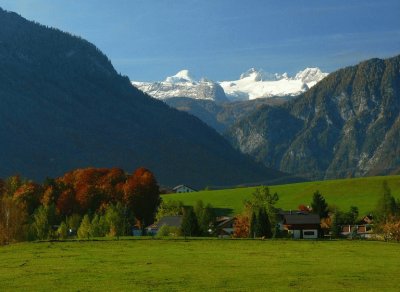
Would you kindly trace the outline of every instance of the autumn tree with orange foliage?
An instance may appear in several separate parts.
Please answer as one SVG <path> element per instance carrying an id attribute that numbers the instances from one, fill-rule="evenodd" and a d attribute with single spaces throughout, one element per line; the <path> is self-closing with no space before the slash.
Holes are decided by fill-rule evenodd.
<path id="1" fill-rule="evenodd" d="M 246 238 L 249 236 L 250 226 L 250 220 L 247 214 L 241 214 L 237 216 L 236 215 L 234 226 L 233 236 L 236 238 Z"/>
<path id="2" fill-rule="evenodd" d="M 103 168 L 87 168 L 85 169 L 78 169 L 68 173 L 57 180 L 58 183 L 62 183 L 65 187 L 57 202 L 57 209 L 64 214 L 71 212 L 71 204 L 76 204 L 75 211 L 83 214 L 87 213 L 89 210 L 93 212 L 103 209 L 108 205 L 123 201 L 124 184 L 127 178 L 123 170 L 116 168 L 109 169 Z M 74 193 L 74 200 L 72 200 L 72 193 Z"/>
<path id="3" fill-rule="evenodd" d="M 309 207 L 305 206 L 307 205 L 301 204 L 298 206 L 298 210 L 304 212 L 308 212 L 306 213 L 310 212 L 310 211 Z"/>
<path id="4" fill-rule="evenodd" d="M 58 213 L 63 216 L 69 216 L 78 211 L 77 209 L 77 205 L 75 199 L 75 192 L 71 189 L 67 189 L 62 192 L 57 201 L 56 206 Z"/>
<path id="5" fill-rule="evenodd" d="M 16 201 L 11 197 L 7 195 L 3 195 L 0 199 L 0 244 L 8 244 L 12 242 L 24 239 L 26 235 L 26 223 L 28 215 L 23 204 Z"/>
<path id="6" fill-rule="evenodd" d="M 379 225 L 377 229 L 381 232 L 385 240 L 393 240 L 399 242 L 400 240 L 400 218 L 394 216 L 390 216 L 387 220 Z"/>
<path id="7" fill-rule="evenodd" d="M 155 213 L 160 203 L 159 187 L 156 180 L 154 176 L 148 169 L 144 168 L 138 168 L 128 179 L 125 184 L 124 189 L 124 201 L 127 206 L 132 209 L 136 218 L 139 222 L 142 228 L 154 222 Z"/>
<path id="8" fill-rule="evenodd" d="M 13 196 L 14 200 L 15 200 L 19 203 L 24 204 L 28 213 L 29 214 L 33 214 L 34 210 L 40 206 L 40 200 L 43 194 L 43 190 L 41 186 L 35 183 L 31 182 L 27 182 L 18 188 L 15 192 Z"/>

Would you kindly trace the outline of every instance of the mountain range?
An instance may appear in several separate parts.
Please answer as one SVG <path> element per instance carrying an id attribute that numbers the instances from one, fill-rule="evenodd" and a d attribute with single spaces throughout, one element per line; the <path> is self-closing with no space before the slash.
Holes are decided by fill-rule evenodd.
<path id="1" fill-rule="evenodd" d="M 330 74 L 308 91 L 280 106 L 265 105 L 237 120 L 233 126 L 227 131 L 226 136 L 237 148 L 269 166 L 289 173 L 300 174 L 311 179 L 349 177 L 396 173 L 400 173 L 400 55 L 386 60 L 372 59 L 353 66 L 342 69 Z"/>
<path id="2" fill-rule="evenodd" d="M 55 177 L 75 168 L 92 167 L 120 167 L 129 172 L 142 165 L 153 171 L 161 184 L 171 186 L 183 183 L 199 188 L 209 185 L 236 185 L 244 183 L 258 183 L 282 178 L 283 174 L 265 167 L 236 150 L 218 133 L 193 116 L 171 108 L 163 102 L 150 97 L 132 86 L 128 78 L 117 74 L 109 59 L 92 44 L 78 37 L 28 21 L 17 14 L 0 10 L 0 176 L 4 177 L 16 174 L 42 181 L 46 176 Z"/>
<path id="3" fill-rule="evenodd" d="M 157 99 L 166 100 L 170 98 L 181 97 L 185 97 L 200 100 L 210 100 L 219 103 L 231 101 L 240 101 L 251 100 L 259 98 L 282 97 L 291 97 L 296 96 L 306 91 L 328 75 L 328 73 L 324 73 L 318 68 L 308 68 L 299 72 L 293 77 L 289 77 L 287 73 L 279 74 L 268 73 L 262 70 L 257 70 L 252 68 L 240 75 L 240 80 L 216 82 L 203 78 L 197 82 L 190 74 L 188 70 L 182 70 L 173 76 L 167 77 L 164 81 L 154 82 L 142 82 L 132 81 L 133 85 Z"/>

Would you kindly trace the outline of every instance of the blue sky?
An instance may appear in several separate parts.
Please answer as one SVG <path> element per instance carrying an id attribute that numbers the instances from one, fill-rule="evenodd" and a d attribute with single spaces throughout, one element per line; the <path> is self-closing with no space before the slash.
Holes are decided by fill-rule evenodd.
<path id="1" fill-rule="evenodd" d="M 196 78 L 207 77 L 214 80 L 228 80 L 237 79 L 242 72 L 252 67 L 261 68 L 269 72 L 286 72 L 293 74 L 306 67 L 317 66 L 329 73 L 341 67 L 355 64 L 362 60 L 374 57 L 388 57 L 400 54 L 400 0 L 363 0 L 359 1 L 301 0 L 294 1 L 240 0 L 103 0 L 0 0 L 0 7 L 17 13 L 28 19 L 78 35 L 95 44 L 110 58 L 119 73 L 129 76 L 132 80 L 145 81 L 162 80 L 182 69 L 189 69 Z"/>

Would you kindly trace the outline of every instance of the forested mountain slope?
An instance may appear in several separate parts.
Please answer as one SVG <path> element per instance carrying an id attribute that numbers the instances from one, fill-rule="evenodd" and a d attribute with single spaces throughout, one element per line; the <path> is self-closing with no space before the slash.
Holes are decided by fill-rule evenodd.
<path id="1" fill-rule="evenodd" d="M 187 114 L 176 110 L 132 87 L 128 78 L 118 75 L 108 58 L 93 45 L 82 39 L 26 20 L 14 13 L 0 10 L 0 176 L 4 177 L 18 173 L 26 177 L 41 180 L 47 176 L 55 177 L 75 168 L 92 166 L 97 167 L 120 167 L 129 172 L 142 165 L 153 171 L 161 184 L 171 185 L 184 183 L 198 187 L 209 185 L 229 185 L 265 181 L 278 178 L 282 174 L 255 163 L 230 146 L 228 142 L 198 119 Z"/>

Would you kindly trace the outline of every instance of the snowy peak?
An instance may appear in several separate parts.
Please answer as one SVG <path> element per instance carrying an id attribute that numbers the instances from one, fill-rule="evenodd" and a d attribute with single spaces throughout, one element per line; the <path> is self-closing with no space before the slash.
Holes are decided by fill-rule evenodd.
<path id="1" fill-rule="evenodd" d="M 321 80 L 329 74 L 327 73 L 323 73 L 320 69 L 316 67 L 317 68 L 307 68 L 302 71 L 300 71 L 295 75 L 294 79 L 299 80 L 300 80 L 305 83 L 317 82 Z"/>
<path id="2" fill-rule="evenodd" d="M 306 91 L 329 74 L 323 72 L 318 68 L 307 68 L 304 70 L 299 72 L 293 77 L 291 77 L 286 73 L 281 74 L 277 73 L 268 73 L 262 70 L 252 68 L 240 75 L 240 79 L 233 81 L 222 81 L 220 84 L 224 90 L 228 98 L 232 100 L 244 100 L 260 98 L 275 97 L 285 97 L 298 95 Z"/>
<path id="3" fill-rule="evenodd" d="M 132 81 L 133 85 L 155 98 L 163 100 L 175 97 L 186 97 L 195 99 L 210 100 L 217 102 L 224 102 L 228 101 L 224 91 L 219 84 L 208 80 L 209 79 L 203 78 L 199 81 L 196 81 L 191 75 L 189 71 L 185 69 L 172 76 L 167 77 L 164 81 L 151 83 L 152 82 L 140 82 Z"/>
<path id="4" fill-rule="evenodd" d="M 238 80 L 242 80 L 244 79 L 256 81 L 256 82 L 261 81 L 271 81 L 278 80 L 282 78 L 282 76 L 278 74 L 268 73 L 261 69 L 258 69 L 252 68 L 248 70 L 240 75 L 240 79 Z"/>
<path id="5" fill-rule="evenodd" d="M 178 73 L 173 76 L 167 77 L 165 81 L 165 82 L 172 83 L 177 83 L 192 82 L 194 81 L 193 77 L 190 75 L 189 70 L 185 69 L 178 72 Z"/>
<path id="6" fill-rule="evenodd" d="M 296 96 L 306 91 L 329 74 L 324 73 L 318 68 L 307 68 L 297 73 L 294 77 L 290 77 L 287 73 L 269 73 L 261 69 L 252 68 L 241 74 L 239 79 L 231 81 L 214 82 L 204 78 L 198 80 L 194 79 L 187 69 L 182 70 L 172 76 L 167 77 L 164 81 L 151 83 L 152 82 L 138 82 L 132 81 L 133 85 L 157 99 L 166 99 L 174 97 L 186 97 L 196 99 L 212 100 L 218 102 L 274 97 L 285 97 Z"/>

